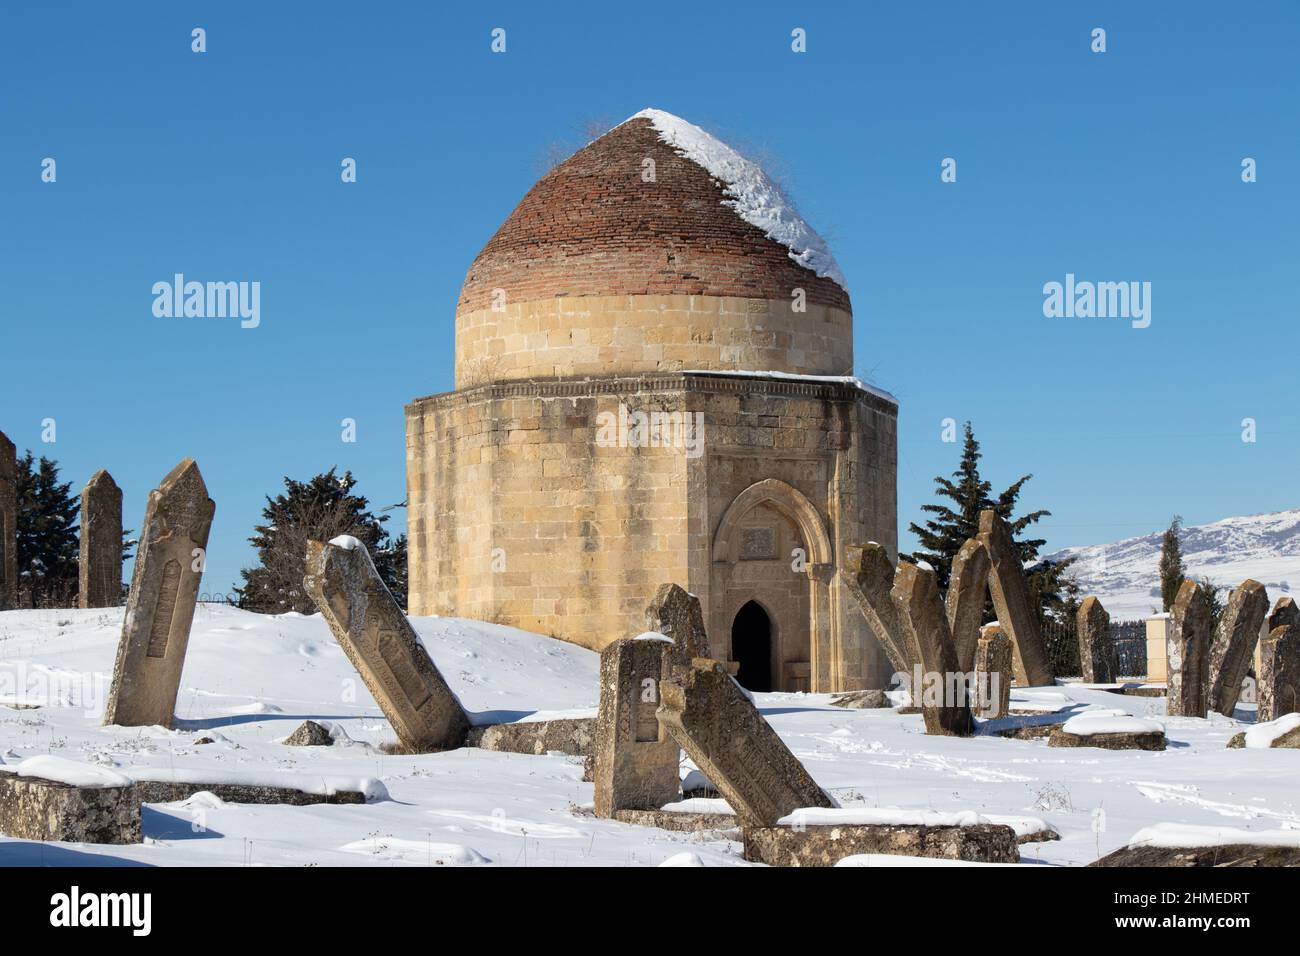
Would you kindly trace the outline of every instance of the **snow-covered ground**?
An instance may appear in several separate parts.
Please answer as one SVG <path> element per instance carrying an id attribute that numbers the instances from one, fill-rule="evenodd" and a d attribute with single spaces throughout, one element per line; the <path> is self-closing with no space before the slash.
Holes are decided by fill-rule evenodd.
<path id="1" fill-rule="evenodd" d="M 205 604 L 197 612 L 180 694 L 177 729 L 100 727 L 96 699 L 106 692 L 121 624 L 121 611 L 17 611 L 0 613 L 0 760 L 10 766 L 48 754 L 138 777 L 170 774 L 275 783 L 307 789 L 362 785 L 376 798 L 365 805 L 295 807 L 229 804 L 203 793 L 182 802 L 145 807 L 145 844 L 130 847 L 44 844 L 0 838 L 0 864 L 141 862 L 168 865 L 743 865 L 738 842 L 600 821 L 581 811 L 594 799 L 577 757 L 499 754 L 468 749 L 437 755 L 391 757 L 377 748 L 394 734 L 319 616 L 264 616 Z M 961 739 L 925 736 L 920 715 L 832 708 L 824 695 L 756 694 L 761 710 L 821 785 L 843 805 L 873 819 L 976 814 L 1031 830 L 1036 817 L 1056 828 L 1064 839 L 1022 846 L 1026 863 L 1081 865 L 1119 847 L 1139 831 L 1162 823 L 1300 833 L 1299 755 L 1293 750 L 1226 749 L 1227 739 L 1254 719 L 1246 708 L 1234 719 L 1165 718 L 1163 699 L 1124 697 L 1077 685 L 1013 691 L 1013 708 L 1126 714 L 1164 724 L 1170 741 L 1167 752 L 1049 749 L 1044 740 L 1022 741 L 989 736 Z M 413 624 L 463 703 L 483 720 L 551 712 L 592 713 L 597 702 L 597 654 L 503 626 L 453 619 L 415 618 Z M 324 748 L 291 748 L 278 743 L 307 718 L 335 724 L 353 743 Z M 858 863 L 907 863 L 873 857 Z"/>
<path id="2" fill-rule="evenodd" d="M 1266 585 L 1271 602 L 1291 592 L 1293 586 L 1300 587 L 1300 509 L 1230 518 L 1208 524 L 1184 528 L 1181 541 L 1186 574 L 1196 578 L 1208 577 L 1217 585 L 1231 589 L 1250 577 Z M 1097 595 L 1114 620 L 1144 618 L 1161 610 L 1158 570 L 1162 531 L 1103 545 L 1066 549 L 1051 556 L 1055 560 L 1069 555 L 1078 558 L 1071 570 L 1083 586 L 1083 593 Z"/>

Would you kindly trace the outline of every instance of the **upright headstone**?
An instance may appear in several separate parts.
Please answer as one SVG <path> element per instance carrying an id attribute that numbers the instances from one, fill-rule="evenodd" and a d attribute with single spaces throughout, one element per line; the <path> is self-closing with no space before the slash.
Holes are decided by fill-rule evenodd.
<path id="1" fill-rule="evenodd" d="M 79 590 L 78 605 L 82 608 L 115 607 L 120 603 L 122 583 L 122 492 L 108 472 L 101 469 L 94 474 L 82 492 L 80 502 Z"/>
<path id="2" fill-rule="evenodd" d="M 1172 608 L 1168 631 L 1167 658 L 1167 714 L 1171 716 L 1206 717 L 1205 679 L 1212 624 L 1211 602 L 1206 589 L 1188 578 L 1179 588 Z"/>
<path id="3" fill-rule="evenodd" d="M 1300 608 L 1290 596 L 1283 596 L 1277 600 L 1267 619 L 1267 629 L 1270 635 L 1276 628 L 1291 624 L 1300 624 Z"/>
<path id="4" fill-rule="evenodd" d="M 661 702 L 657 718 L 724 797 L 744 826 L 774 826 L 780 818 L 804 807 L 834 807 L 834 803 L 815 782 L 758 711 L 744 691 L 716 660 L 697 659 L 690 668 L 675 671 L 672 679 L 661 683 Z"/>
<path id="5" fill-rule="evenodd" d="M 457 748 L 464 744 L 470 725 L 463 707 L 434 664 L 405 615 L 383 583 L 365 546 L 355 538 L 339 537 L 328 543 L 310 541 L 306 558 L 305 589 L 320 610 L 341 647 L 366 684 L 407 751 L 417 753 Z"/>
<path id="6" fill-rule="evenodd" d="M 1110 633 L 1110 617 L 1096 596 L 1087 596 L 1080 605 L 1076 617 L 1076 628 L 1082 671 L 1082 678 L 1085 683 L 1113 683 L 1117 681 L 1119 668 L 1118 653 Z"/>
<path id="7" fill-rule="evenodd" d="M 1257 721 L 1263 723 L 1300 711 L 1300 622 L 1293 621 L 1279 624 L 1261 644 Z"/>
<path id="8" fill-rule="evenodd" d="M 965 542 L 953 559 L 946 598 L 946 611 L 959 665 L 965 672 L 973 669 L 976 643 L 980 636 L 988 587 L 990 564 L 988 552 L 976 538 Z"/>
<path id="9" fill-rule="evenodd" d="M 125 726 L 171 726 L 215 508 L 195 461 L 187 458 L 178 464 L 149 496 L 141 532 L 104 722 Z"/>
<path id="10" fill-rule="evenodd" d="M 1007 716 L 1009 712 L 1010 692 L 1014 671 L 1011 641 L 997 622 L 983 626 L 980 630 L 974 662 L 976 688 L 979 695 L 976 705 L 980 718 L 989 719 Z"/>
<path id="11" fill-rule="evenodd" d="M 917 649 L 918 662 L 914 667 L 911 688 L 913 704 L 921 706 L 927 734 L 962 736 L 972 734 L 974 727 L 968 696 L 967 672 L 959 667 L 949 628 L 945 608 L 939 596 L 935 571 L 907 562 L 899 562 L 890 596 L 908 644 Z"/>
<path id="12" fill-rule="evenodd" d="M 663 634 L 672 640 L 673 648 L 673 661 L 676 665 L 688 667 L 694 658 L 709 656 L 709 645 L 701 606 L 698 598 L 675 583 L 667 583 L 660 586 L 652 602 L 646 609 L 646 631 Z"/>
<path id="13" fill-rule="evenodd" d="M 662 682 L 670 678 L 673 664 L 673 645 L 668 637 L 660 640 L 645 637 L 615 641 L 601 651 L 599 708 L 597 721 L 594 781 L 596 816 L 610 818 L 619 810 L 657 810 L 680 797 L 680 747 L 657 717 Z"/>
<path id="14" fill-rule="evenodd" d="M 1207 707 L 1226 716 L 1232 716 L 1241 693 L 1244 680 L 1252 663 L 1261 626 L 1269 610 L 1267 593 L 1264 585 L 1252 579 L 1248 579 L 1232 591 L 1218 623 L 1208 657 L 1207 690 Z"/>
<path id="15" fill-rule="evenodd" d="M 839 576 L 842 584 L 857 605 L 897 673 L 911 674 L 916 658 L 915 650 L 908 646 L 890 595 L 895 573 L 895 566 L 882 546 L 873 542 L 861 547 L 847 548 L 845 573 Z"/>
<path id="16" fill-rule="evenodd" d="M 998 619 L 1012 641 L 1017 681 L 1023 685 L 1042 686 L 1054 684 L 1054 677 L 1038 620 L 1033 608 L 1021 559 L 1008 527 L 992 508 L 980 513 L 979 538 L 990 559 L 989 588 Z"/>
<path id="17" fill-rule="evenodd" d="M 0 431 L 0 611 L 17 607 L 17 566 L 16 543 L 17 517 L 17 483 L 16 446 Z"/>

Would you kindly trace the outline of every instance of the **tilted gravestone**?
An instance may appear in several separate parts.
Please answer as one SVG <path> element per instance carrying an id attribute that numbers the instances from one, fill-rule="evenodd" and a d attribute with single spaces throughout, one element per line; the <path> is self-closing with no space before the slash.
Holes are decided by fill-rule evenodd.
<path id="1" fill-rule="evenodd" d="M 1054 677 L 1036 613 L 1031 600 L 1021 559 L 1008 527 L 992 508 L 980 513 L 979 540 L 987 552 L 990 562 L 989 589 L 999 621 L 1012 640 L 1017 682 L 1031 686 L 1054 685 Z"/>
<path id="2" fill-rule="evenodd" d="M 1232 591 L 1218 623 L 1208 655 L 1207 708 L 1231 717 L 1241 693 L 1244 679 L 1253 660 L 1261 626 L 1269 610 L 1267 594 L 1264 584 L 1248 579 Z"/>
<path id="3" fill-rule="evenodd" d="M 122 574 L 122 492 L 108 472 L 101 469 L 94 474 L 81 493 L 80 506 L 79 588 L 78 605 L 82 608 L 115 607 L 121 602 Z"/>
<path id="4" fill-rule="evenodd" d="M 667 583 L 660 586 L 653 601 L 646 609 L 646 631 L 662 634 L 671 639 L 673 647 L 673 663 L 682 666 L 689 666 L 693 658 L 708 657 L 710 652 L 701 606 L 698 598 L 676 584 Z"/>
<path id="5" fill-rule="evenodd" d="M 1115 683 L 1119 677 L 1118 653 L 1110 633 L 1110 617 L 1099 600 L 1094 596 L 1087 596 L 1080 605 L 1076 617 L 1076 628 L 1082 671 L 1082 678 L 1085 683 Z"/>
<path id="6" fill-rule="evenodd" d="M 846 573 L 840 574 L 840 581 L 857 605 L 897 673 L 910 674 L 916 661 L 916 650 L 908 646 L 893 603 L 889 596 L 895 574 L 894 565 L 881 545 L 872 542 L 862 547 L 849 547 L 846 552 Z"/>
<path id="7" fill-rule="evenodd" d="M 998 623 L 985 625 L 980 629 L 973 666 L 975 673 L 975 685 L 979 695 L 977 706 L 979 716 L 985 719 L 1005 717 L 1009 714 L 1010 691 L 1014 673 L 1011 642 Z"/>
<path id="8" fill-rule="evenodd" d="M 1184 580 L 1178 591 L 1172 608 L 1167 635 L 1167 714 L 1171 716 L 1205 717 L 1207 710 L 1205 687 L 1207 659 L 1212 627 L 1211 597 L 1202 585 L 1189 579 Z"/>
<path id="9" fill-rule="evenodd" d="M 744 826 L 774 826 L 779 819 L 804 807 L 834 807 L 834 803 L 815 782 L 758 711 L 744 691 L 716 660 L 696 659 L 690 668 L 675 671 L 671 680 L 662 681 L 658 719 L 724 797 Z"/>
<path id="10" fill-rule="evenodd" d="M 939 597 L 935 572 L 907 562 L 899 562 L 890 596 L 896 609 L 899 622 L 908 644 L 917 649 L 918 658 L 911 687 L 913 704 L 921 706 L 927 734 L 967 736 L 974 730 L 967 690 L 967 672 L 959 667 L 949 628 L 945 609 Z"/>
<path id="11" fill-rule="evenodd" d="M 1300 624 L 1300 608 L 1290 596 L 1283 596 L 1277 600 L 1267 619 L 1267 632 L 1271 635 L 1272 631 L 1280 627 L 1290 624 Z"/>
<path id="12" fill-rule="evenodd" d="M 1260 672 L 1258 676 L 1258 708 L 1257 721 L 1261 723 L 1271 721 L 1300 710 L 1300 622 L 1292 621 L 1275 627 L 1260 645 Z"/>
<path id="13" fill-rule="evenodd" d="M 171 725 L 202 574 L 208 537 L 215 510 L 197 465 L 192 459 L 182 460 L 150 494 L 141 532 L 104 723 L 125 726 Z"/>
<path id="14" fill-rule="evenodd" d="M 17 607 L 17 566 L 16 543 L 17 515 L 17 485 L 16 446 L 0 431 L 0 611 Z"/>
<path id="15" fill-rule="evenodd" d="M 959 550 L 953 560 L 945 603 L 948 620 L 960 668 L 966 671 L 973 671 L 976 643 L 979 638 L 988 588 L 990 561 L 987 551 L 977 539 L 969 539 Z"/>
<path id="16" fill-rule="evenodd" d="M 596 816 L 607 818 L 622 810 L 657 810 L 680 797 L 680 749 L 674 737 L 661 724 L 657 716 L 662 682 L 670 677 L 673 664 L 673 645 L 669 639 L 642 638 L 617 640 L 602 650 L 600 664 L 600 692 L 597 724 L 594 779 Z"/>
<path id="17" fill-rule="evenodd" d="M 333 634 L 375 698 L 407 751 L 418 753 L 451 749 L 464 745 L 470 722 L 460 703 L 432 661 L 406 617 L 382 581 L 365 546 L 355 538 L 341 537 L 329 543 L 309 542 L 304 587 L 323 614 Z"/>

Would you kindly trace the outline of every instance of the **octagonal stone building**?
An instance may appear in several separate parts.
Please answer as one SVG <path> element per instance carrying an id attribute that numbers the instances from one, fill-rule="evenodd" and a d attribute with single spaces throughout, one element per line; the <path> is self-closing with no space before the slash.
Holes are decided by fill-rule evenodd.
<path id="1" fill-rule="evenodd" d="M 750 689 L 833 691 L 887 686 L 892 669 L 840 581 L 839 560 L 848 545 L 873 540 L 896 552 L 896 401 L 854 379 L 850 297 L 833 255 L 758 167 L 695 126 L 667 113 L 646 109 L 550 170 L 528 193 L 472 263 L 456 309 L 456 391 L 413 400 L 406 408 L 410 613 L 468 617 L 508 624 L 596 649 L 645 629 L 645 608 L 662 582 L 677 582 L 699 597 L 705 613 L 711 656 L 738 664 L 738 679 Z"/>

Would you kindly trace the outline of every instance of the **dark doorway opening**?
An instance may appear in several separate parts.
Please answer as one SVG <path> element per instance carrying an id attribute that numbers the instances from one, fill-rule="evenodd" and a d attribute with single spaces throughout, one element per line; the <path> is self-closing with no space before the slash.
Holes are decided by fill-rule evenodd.
<path id="1" fill-rule="evenodd" d="M 739 663 L 736 679 L 747 691 L 766 692 L 773 690 L 771 668 L 771 622 L 765 610 L 753 600 L 740 608 L 732 624 L 732 647 L 733 659 Z"/>

